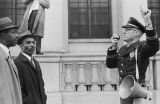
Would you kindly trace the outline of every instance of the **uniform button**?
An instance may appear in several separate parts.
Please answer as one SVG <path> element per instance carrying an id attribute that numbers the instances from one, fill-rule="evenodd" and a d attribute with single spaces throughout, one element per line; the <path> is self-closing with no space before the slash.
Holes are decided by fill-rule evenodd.
<path id="1" fill-rule="evenodd" d="M 123 66 L 123 63 L 120 65 Z"/>
<path id="2" fill-rule="evenodd" d="M 121 70 L 120 72 L 122 73 L 124 71 Z"/>
<path id="3" fill-rule="evenodd" d="M 120 81 L 122 79 L 120 76 Z"/>

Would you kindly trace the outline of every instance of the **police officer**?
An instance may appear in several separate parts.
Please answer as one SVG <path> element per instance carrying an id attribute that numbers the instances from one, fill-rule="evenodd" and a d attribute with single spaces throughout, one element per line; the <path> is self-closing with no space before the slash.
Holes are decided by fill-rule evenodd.
<path id="1" fill-rule="evenodd" d="M 121 83 L 122 79 L 128 75 L 132 75 L 142 86 L 146 86 L 145 81 L 145 75 L 147 67 L 149 63 L 149 57 L 150 57 L 156 54 L 156 53 L 159 49 L 159 41 L 157 37 L 157 35 L 154 30 L 152 24 L 150 17 L 151 15 L 151 10 L 146 9 L 148 10 L 141 9 L 141 15 L 145 23 L 145 28 L 138 20 L 134 19 L 136 18 L 130 17 L 126 25 L 122 26 L 123 29 L 124 27 L 123 38 L 123 39 L 125 43 L 119 50 L 117 44 L 119 37 L 118 35 L 113 35 L 111 38 L 112 46 L 108 48 L 107 53 L 106 62 L 106 66 L 109 68 L 114 68 L 118 67 L 120 80 Z M 134 98 L 128 97 L 130 98 L 122 99 L 121 100 L 121 104 L 133 104 L 133 102 Z M 141 41 L 139 40 L 144 33 L 146 34 L 146 39 L 145 41 Z M 136 65 L 138 69 L 138 71 L 136 71 L 136 70 Z M 138 72 L 138 76 L 137 74 Z"/>

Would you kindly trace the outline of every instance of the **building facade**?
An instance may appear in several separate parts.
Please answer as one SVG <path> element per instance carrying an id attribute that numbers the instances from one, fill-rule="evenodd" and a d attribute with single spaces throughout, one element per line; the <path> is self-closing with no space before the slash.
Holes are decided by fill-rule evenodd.
<path id="1" fill-rule="evenodd" d="M 104 104 L 119 104 L 119 95 L 117 90 L 118 88 L 118 76 L 117 69 L 111 70 L 105 67 L 106 50 L 110 45 L 110 38 L 112 34 L 119 34 L 122 40 L 122 30 L 121 26 L 126 23 L 129 17 L 132 16 L 136 18 L 143 23 L 140 14 L 140 6 L 151 9 L 152 11 L 152 21 L 159 37 L 160 35 L 160 1 L 158 0 L 50 0 L 51 6 L 49 9 L 46 9 L 45 32 L 44 37 L 42 41 L 42 49 L 43 55 L 35 55 L 39 62 L 42 68 L 43 75 L 45 83 L 46 92 L 48 97 L 47 104 L 88 104 L 90 103 L 95 104 L 99 103 Z M 19 26 L 26 8 L 24 4 L 24 0 L 0 0 L 0 17 L 8 16 L 12 18 L 14 22 Z M 152 100 L 152 104 L 158 104 L 160 96 L 160 77 L 158 76 L 160 72 L 158 69 L 160 64 L 158 64 L 160 60 L 159 51 L 155 56 L 150 59 L 150 64 L 148 68 L 147 76 L 146 81 L 150 85 L 153 92 L 154 99 Z M 18 53 L 19 49 L 17 45 L 16 47 L 12 48 L 12 53 L 15 57 Z M 121 42 L 118 44 L 120 45 L 123 43 Z"/>

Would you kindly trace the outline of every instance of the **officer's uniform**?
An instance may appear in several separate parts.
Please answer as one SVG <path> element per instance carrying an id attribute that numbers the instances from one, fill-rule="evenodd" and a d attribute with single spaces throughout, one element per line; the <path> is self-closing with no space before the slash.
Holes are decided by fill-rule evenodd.
<path id="1" fill-rule="evenodd" d="M 112 46 L 108 48 L 107 53 L 106 62 L 106 66 L 109 68 L 114 68 L 118 67 L 119 73 L 120 81 L 121 83 L 122 79 L 128 75 L 132 75 L 136 78 L 134 79 L 137 80 L 136 77 L 136 61 L 139 71 L 139 83 L 144 83 L 145 81 L 145 73 L 147 68 L 149 64 L 149 57 L 150 57 L 156 54 L 156 53 L 159 49 L 159 41 L 154 30 L 145 30 L 145 31 L 147 37 L 146 41 L 138 41 L 134 43 L 130 44 L 132 45 L 127 46 L 127 44 L 122 46 L 119 50 L 117 49 L 112 49 Z M 122 99 L 121 104 L 133 104 L 133 98 L 129 98 L 127 99 L 123 100 Z M 140 23 L 136 20 L 133 18 L 131 18 L 128 23 L 131 24 L 138 26 L 139 26 Z M 135 55 L 136 57 L 135 52 L 137 49 L 137 57 L 136 59 Z M 137 62 L 136 60 L 137 58 Z"/>

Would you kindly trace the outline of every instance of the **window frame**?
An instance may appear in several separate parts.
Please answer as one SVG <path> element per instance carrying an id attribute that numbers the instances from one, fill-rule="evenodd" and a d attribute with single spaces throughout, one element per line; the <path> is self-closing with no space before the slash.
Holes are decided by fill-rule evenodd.
<path id="1" fill-rule="evenodd" d="M 111 23 L 105 24 L 106 26 L 109 25 L 110 25 L 108 29 L 108 30 L 111 32 L 107 34 L 110 34 L 106 37 L 101 38 L 103 37 L 99 38 L 101 37 L 94 37 L 90 36 L 93 34 L 91 34 L 92 32 L 92 28 L 91 30 L 92 26 L 92 21 L 91 23 L 92 20 L 91 15 L 91 11 L 92 9 L 91 8 L 86 10 L 88 10 L 88 27 L 89 25 L 88 33 L 89 33 L 87 38 L 76 38 L 70 37 L 71 33 L 71 24 L 70 19 L 71 21 L 70 17 L 71 19 L 70 15 L 71 17 L 70 13 L 70 9 L 69 4 L 70 6 L 69 2 L 71 1 L 68 1 L 68 15 L 69 13 L 68 18 L 68 36 L 69 42 L 75 42 L 76 39 L 78 42 L 82 42 L 79 40 L 82 40 L 84 42 L 97 42 L 97 40 L 101 39 L 103 42 L 106 42 L 102 40 L 106 39 L 105 40 L 110 38 L 110 37 L 112 33 L 112 9 L 111 4 L 112 0 L 107 0 L 110 1 L 105 3 L 111 3 L 107 5 L 109 6 L 104 8 L 108 8 L 109 10 L 107 11 L 110 11 L 108 15 L 109 15 L 109 19 L 111 20 L 107 20 Z M 91 0 L 90 0 L 86 1 L 88 2 L 88 5 L 92 5 L 91 4 L 91 1 L 90 3 Z M 101 23 L 100 27 L 102 25 Z M 98 26 L 97 24 L 96 26 Z M 94 39 L 95 41 L 93 41 Z M 89 6 L 90 7 L 92 6 Z M 87 41 L 84 41 L 85 40 Z"/>
<path id="2" fill-rule="evenodd" d="M 156 32 L 159 32 L 156 34 L 159 34 L 158 36 L 160 39 L 160 33 L 158 26 L 159 28 L 160 26 L 160 22 L 156 22 L 159 20 L 160 20 L 160 19 L 156 19 L 158 18 L 156 17 L 160 17 L 160 1 L 158 0 L 147 0 L 148 6 L 148 8 L 152 11 L 151 20 L 152 18 L 152 23 L 154 27 L 154 30 L 155 28 Z M 158 5 L 158 6 L 157 7 L 157 5 Z M 156 7 L 155 8 L 155 6 L 156 6 Z M 157 15 L 158 15 L 159 16 L 157 16 Z"/>

